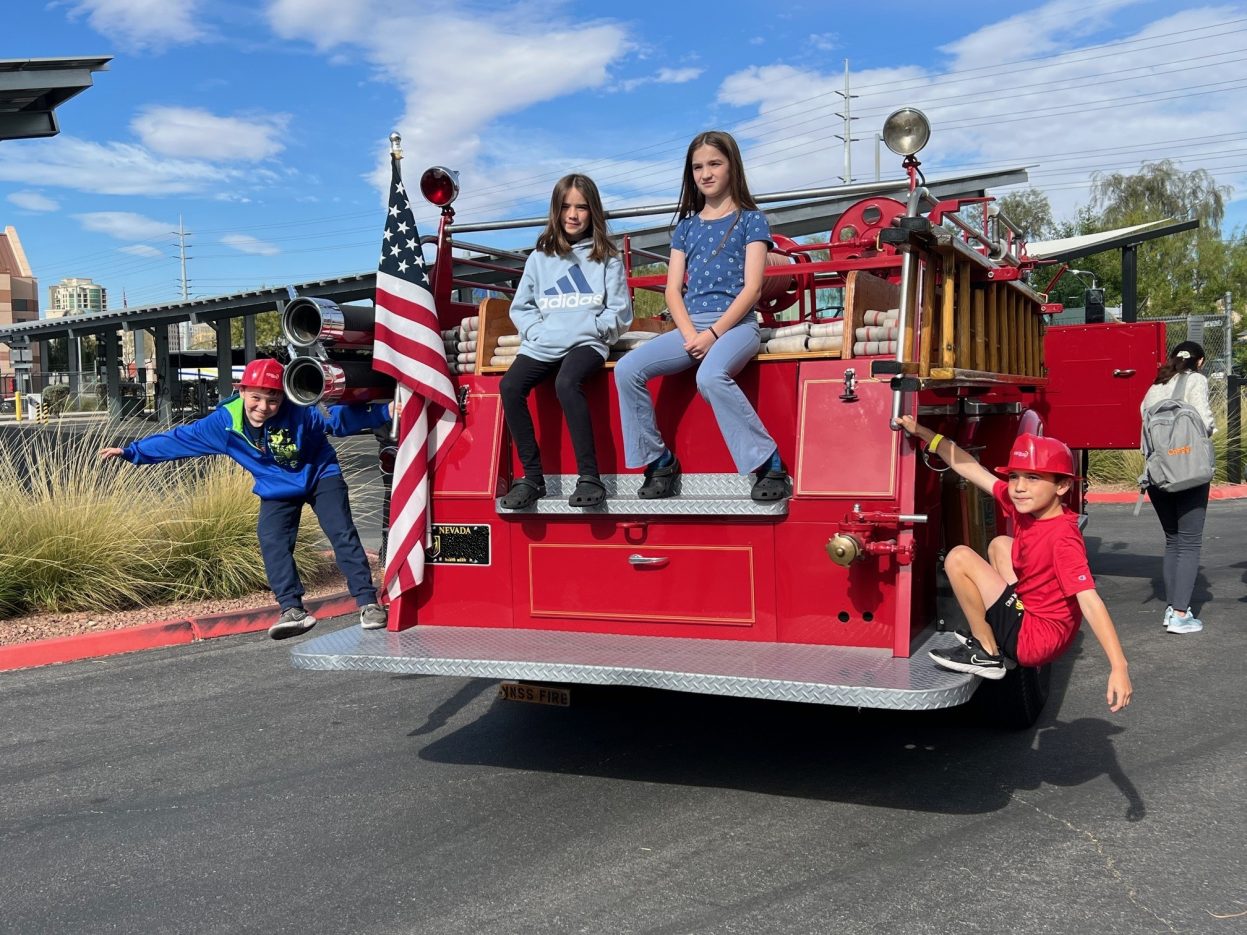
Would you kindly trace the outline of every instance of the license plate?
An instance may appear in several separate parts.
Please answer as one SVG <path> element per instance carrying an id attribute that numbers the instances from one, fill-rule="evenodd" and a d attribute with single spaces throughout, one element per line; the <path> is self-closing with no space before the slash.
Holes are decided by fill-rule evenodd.
<path id="1" fill-rule="evenodd" d="M 570 690 L 565 688 L 518 682 L 502 682 L 499 686 L 498 697 L 504 700 L 566 707 L 570 707 Z"/>
<path id="2" fill-rule="evenodd" d="M 433 564 L 454 565 L 475 565 L 488 566 L 491 562 L 491 532 L 489 524 L 433 524 L 431 530 L 432 544 L 426 551 L 426 562 Z"/>

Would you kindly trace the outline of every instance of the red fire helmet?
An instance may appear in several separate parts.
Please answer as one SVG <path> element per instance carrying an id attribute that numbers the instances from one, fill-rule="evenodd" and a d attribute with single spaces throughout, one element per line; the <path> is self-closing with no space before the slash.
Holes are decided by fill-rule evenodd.
<path id="1" fill-rule="evenodd" d="M 1075 476 L 1072 453 L 1066 444 L 1057 439 L 1028 434 L 1020 434 L 1015 439 L 1011 447 L 1009 459 L 1006 465 L 994 469 L 999 476 L 1007 478 L 1011 471 L 1021 471 L 1045 473 L 1069 477 Z"/>
<path id="2" fill-rule="evenodd" d="M 240 379 L 235 385 L 241 388 L 252 388 L 278 390 L 283 390 L 283 382 L 284 366 L 277 360 L 270 358 L 263 358 L 254 360 L 247 364 Z"/>

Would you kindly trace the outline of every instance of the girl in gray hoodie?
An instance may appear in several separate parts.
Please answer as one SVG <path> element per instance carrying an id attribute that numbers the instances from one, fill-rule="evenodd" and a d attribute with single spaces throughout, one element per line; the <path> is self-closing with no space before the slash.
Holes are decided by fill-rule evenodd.
<path id="1" fill-rule="evenodd" d="M 500 501 L 504 509 L 523 510 L 546 494 L 542 464 L 527 398 L 534 386 L 553 376 L 556 393 L 564 411 L 575 454 L 579 478 L 568 504 L 581 508 L 601 505 L 606 496 L 597 465 L 590 412 L 583 388 L 584 381 L 605 364 L 610 346 L 631 325 L 632 311 L 623 264 L 607 232 L 600 196 L 595 183 L 586 175 L 570 174 L 559 180 L 552 193 L 548 223 L 527 260 L 510 307 L 510 316 L 521 337 L 520 351 L 502 379 L 500 388 L 507 425 L 525 472 Z"/>

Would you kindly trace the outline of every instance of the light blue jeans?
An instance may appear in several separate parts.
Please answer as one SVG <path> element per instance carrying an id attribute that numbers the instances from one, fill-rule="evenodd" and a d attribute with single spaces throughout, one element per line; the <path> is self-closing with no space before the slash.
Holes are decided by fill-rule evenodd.
<path id="1" fill-rule="evenodd" d="M 645 467 L 663 454 L 667 447 L 657 427 L 653 402 L 647 385 L 653 378 L 678 373 L 695 366 L 697 389 L 713 410 L 718 426 L 739 473 L 746 474 L 762 466 L 776 448 L 776 444 L 764 427 L 756 412 L 733 378 L 759 351 L 759 333 L 756 321 L 748 319 L 722 334 L 699 363 L 684 350 L 684 336 L 677 330 L 665 333 L 628 352 L 615 364 L 614 375 L 618 395 L 626 463 L 629 468 Z"/>

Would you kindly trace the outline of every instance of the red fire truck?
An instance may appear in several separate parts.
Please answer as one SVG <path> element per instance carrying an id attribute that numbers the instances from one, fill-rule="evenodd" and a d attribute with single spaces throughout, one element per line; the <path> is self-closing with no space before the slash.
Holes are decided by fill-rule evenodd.
<path id="1" fill-rule="evenodd" d="M 1164 347 L 1157 326 L 1110 324 L 1046 328 L 1053 307 L 1024 280 L 1033 263 L 1020 232 L 987 196 L 941 200 L 926 186 L 916 156 L 928 133 L 920 113 L 903 108 L 885 124 L 885 142 L 903 157 L 909 185 L 899 198 L 868 194 L 841 214 L 824 242 L 798 243 L 777 235 L 758 312 L 773 336 L 738 380 L 792 468 L 793 496 L 784 502 L 754 503 L 689 372 L 653 386 L 661 429 L 685 466 L 682 495 L 665 500 L 638 500 L 639 473 L 625 471 L 611 364 L 588 385 L 607 500 L 590 511 L 567 506 L 576 465 L 558 402 L 546 386 L 531 396 L 550 494 L 523 511 L 503 511 L 497 502 L 521 469 L 506 432 L 498 386 L 511 327 L 506 297 L 524 257 L 456 240 L 454 175 L 438 168 L 425 173 L 421 190 L 443 211 L 430 281 L 445 334 L 474 332 L 475 360 L 454 359 L 465 429 L 432 480 L 433 537 L 423 584 L 394 602 L 387 631 L 351 627 L 306 641 L 292 650 L 295 666 L 497 678 L 514 697 L 562 701 L 576 684 L 619 685 L 852 706 L 919 710 L 963 704 L 978 690 L 996 693 L 991 708 L 1015 726 L 1033 723 L 1048 696 L 1048 671 L 1020 668 L 996 684 L 934 667 L 926 650 L 954 642 L 938 623 L 957 612 L 941 576 L 941 556 L 956 543 L 980 550 L 1003 528 L 988 499 L 889 426 L 893 415 L 911 412 L 992 466 L 1004 462 L 1011 440 L 1023 430 L 1060 437 L 1078 451 L 1137 445 L 1140 401 Z M 322 300 L 299 300 L 286 309 L 287 335 L 304 348 L 368 332 L 368 315 L 333 309 Z M 322 353 L 294 362 L 292 395 L 303 403 L 357 384 Z M 626 235 L 621 240 L 633 295 L 662 290 L 664 254 L 641 249 Z M 491 298 L 464 302 L 465 268 L 492 275 Z M 637 331 L 671 327 L 656 317 L 636 320 Z M 1082 510 L 1082 490 L 1074 489 L 1070 506 Z"/>

